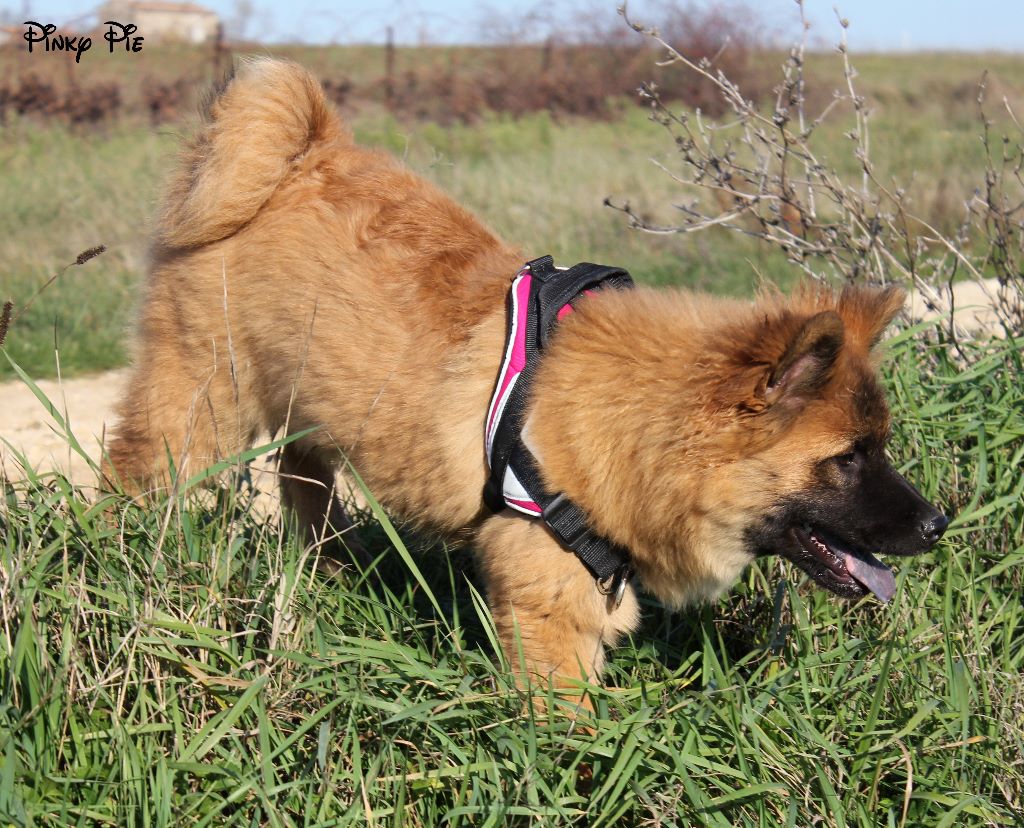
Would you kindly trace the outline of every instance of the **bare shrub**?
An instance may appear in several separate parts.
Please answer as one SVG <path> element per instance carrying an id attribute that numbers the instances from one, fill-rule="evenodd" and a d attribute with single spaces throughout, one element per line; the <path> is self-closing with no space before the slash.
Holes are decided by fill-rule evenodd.
<path id="1" fill-rule="evenodd" d="M 155 126 L 179 118 L 187 109 L 192 99 L 191 90 L 194 84 L 189 78 L 182 77 L 168 81 L 149 75 L 143 79 L 140 90 L 142 103 L 148 114 L 150 123 Z"/>
<path id="2" fill-rule="evenodd" d="M 75 125 L 96 123 L 114 117 L 121 109 L 122 101 L 120 85 L 112 82 L 101 82 L 71 85 L 62 91 L 54 83 L 33 73 L 26 73 L 0 88 L 0 114 L 4 114 L 9 109 L 22 116 L 42 118 L 58 118 Z"/>
<path id="3" fill-rule="evenodd" d="M 390 78 L 381 78 L 365 88 L 352 91 L 353 97 L 368 97 L 386 104 L 400 115 L 443 123 L 474 121 L 488 111 L 518 117 L 539 111 L 600 119 L 614 117 L 622 100 L 637 100 L 637 88 L 651 75 L 652 43 L 626 27 L 617 18 L 603 19 L 598 15 L 582 16 L 566 21 L 505 16 L 491 11 L 483 28 L 491 45 L 462 59 L 456 52 L 427 64 L 408 69 Z M 743 81 L 749 94 L 761 99 L 771 92 L 759 68 L 760 56 L 769 43 L 760 15 L 749 5 L 733 3 L 706 9 L 690 6 L 682 8 L 666 2 L 661 11 L 675 48 L 695 61 L 706 62 Z M 726 104 L 708 80 L 657 70 L 661 99 L 720 114 Z M 550 32 L 538 42 L 538 33 L 546 29 Z"/>
<path id="4" fill-rule="evenodd" d="M 1004 99 L 1019 135 L 995 145 L 984 112 L 984 82 L 976 93 L 988 161 L 985 178 L 974 192 L 960 195 L 961 221 L 953 234 L 945 234 L 912 209 L 903 187 L 880 180 L 870 155 L 869 104 L 857 91 L 846 45 L 847 20 L 840 20 L 843 36 L 838 48 L 845 84 L 819 112 L 808 114 L 805 90 L 805 41 L 790 50 L 770 106 L 762 107 L 710 59 L 685 55 L 661 31 L 626 20 L 660 47 L 662 68 L 693 76 L 714 90 L 729 118 L 724 123 L 674 105 L 656 83 L 641 86 L 653 119 L 667 130 L 677 153 L 676 163 L 663 167 L 688 196 L 678 207 L 678 222 L 654 226 L 628 203 L 606 202 L 627 215 L 633 227 L 656 234 L 682 234 L 716 229 L 743 234 L 784 252 L 791 262 L 812 278 L 883 283 L 895 280 L 915 285 L 932 310 L 953 311 L 952 281 L 967 275 L 984 286 L 1004 328 L 1009 332 L 1024 333 L 1024 277 L 1021 272 L 1024 243 L 1024 186 L 1020 123 Z M 821 158 L 815 142 L 815 132 L 841 103 L 853 113 L 846 135 L 860 170 L 859 181 L 848 181 Z M 951 316 L 950 331 L 954 338 L 961 334 Z"/>
<path id="5" fill-rule="evenodd" d="M 770 47 L 763 19 L 751 6 L 737 2 L 713 3 L 705 8 L 666 4 L 661 12 L 664 22 L 660 27 L 661 37 L 678 53 L 694 64 L 702 65 L 729 78 L 753 101 L 763 100 L 772 90 L 756 59 Z M 725 114 L 731 109 L 714 80 L 698 73 L 678 72 L 669 67 L 661 67 L 655 78 L 662 100 L 678 102 L 713 116 Z"/>
<path id="6" fill-rule="evenodd" d="M 72 124 L 90 125 L 99 123 L 116 116 L 122 104 L 120 85 L 109 82 L 72 87 L 63 95 L 60 112 Z"/>
<path id="7" fill-rule="evenodd" d="M 637 87 L 651 76 L 652 44 L 614 17 L 605 17 L 595 9 L 564 19 L 513 18 L 490 12 L 485 28 L 493 43 L 491 72 L 500 74 L 513 102 L 525 98 L 533 102 L 528 110 L 549 107 L 565 112 L 607 114 L 607 99 L 624 96 L 635 99 Z M 758 100 L 772 91 L 759 68 L 759 57 L 774 44 L 764 17 L 755 6 L 737 0 L 700 6 L 690 3 L 684 6 L 671 0 L 654 4 L 652 14 L 661 21 L 660 34 L 674 48 L 694 62 L 706 62 L 743 85 L 746 93 Z M 672 71 L 663 72 L 656 65 L 654 72 L 663 100 L 676 102 L 714 114 L 723 113 L 725 104 L 712 83 L 701 77 Z M 529 37 L 537 45 L 537 31 L 546 28 L 549 32 L 538 52 L 536 45 L 526 46 Z M 515 105 L 501 111 L 515 111 Z"/>
<path id="8" fill-rule="evenodd" d="M 29 72 L 20 76 L 10 89 L 9 96 L 10 107 L 19 115 L 57 115 L 61 110 L 61 98 L 55 85 L 34 73 Z"/>
<path id="9" fill-rule="evenodd" d="M 474 94 L 469 100 L 460 91 L 459 77 L 449 68 L 437 63 L 426 66 L 405 70 L 392 79 L 382 78 L 371 84 L 366 90 L 371 98 L 387 104 L 392 110 L 418 120 L 429 120 L 446 125 L 455 122 L 470 122 L 480 115 L 484 107 L 479 83 L 466 89 Z"/>
<path id="10" fill-rule="evenodd" d="M 328 78 L 321 81 L 326 97 L 339 107 L 345 105 L 348 101 L 354 87 L 351 81 L 347 78 L 334 79 Z"/>
<path id="11" fill-rule="evenodd" d="M 494 50 L 489 67 L 477 80 L 488 108 L 494 111 L 519 116 L 539 111 L 548 111 L 556 115 L 575 115 L 605 120 L 613 114 L 612 100 L 630 93 L 628 63 L 620 64 L 606 49 L 590 44 L 555 44 L 550 42 L 541 49 L 525 47 Z M 634 60 L 637 52 L 634 48 L 626 60 Z"/>

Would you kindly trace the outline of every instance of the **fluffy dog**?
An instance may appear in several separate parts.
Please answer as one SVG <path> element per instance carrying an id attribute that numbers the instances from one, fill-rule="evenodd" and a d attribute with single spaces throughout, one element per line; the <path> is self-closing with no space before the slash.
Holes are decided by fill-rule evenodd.
<path id="1" fill-rule="evenodd" d="M 356 146 L 310 74 L 290 63 L 262 59 L 245 64 L 212 104 L 170 183 L 156 232 L 135 364 L 108 452 L 111 475 L 130 488 L 146 489 L 166 478 L 168 452 L 183 474 L 249 447 L 259 433 L 317 429 L 282 450 L 282 495 L 310 537 L 347 524 L 331 494 L 336 466 L 347 455 L 380 500 L 395 513 L 442 532 L 472 534 L 494 617 L 508 654 L 515 656 L 519 635 L 528 671 L 565 680 L 600 673 L 604 647 L 639 621 L 633 581 L 614 600 L 540 520 L 485 508 L 482 495 L 488 471 L 483 442 L 485 419 L 503 357 L 509 285 L 527 256 L 502 242 L 464 209 L 384 153 Z M 572 498 L 595 533 L 626 550 L 641 585 L 669 605 L 717 596 L 760 554 L 782 553 L 825 586 L 846 597 L 892 594 L 893 576 L 871 553 L 906 555 L 926 551 L 940 538 L 947 522 L 889 465 L 883 452 L 891 421 L 870 353 L 905 299 L 895 288 L 801 289 L 790 298 L 768 292 L 753 303 L 640 287 L 586 294 L 560 323 L 535 369 L 524 418 L 544 487 Z"/>

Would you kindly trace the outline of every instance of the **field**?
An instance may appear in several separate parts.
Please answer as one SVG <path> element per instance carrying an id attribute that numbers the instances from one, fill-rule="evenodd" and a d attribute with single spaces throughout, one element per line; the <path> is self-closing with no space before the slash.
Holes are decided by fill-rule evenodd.
<path id="1" fill-rule="evenodd" d="M 559 259 L 619 262 L 644 282 L 684 284 L 719 292 L 746 293 L 762 276 L 785 285 L 795 274 L 782 255 L 734 234 L 704 233 L 664 237 L 632 232 L 621 215 L 603 206 L 605 197 L 632 203 L 653 221 L 671 221 L 683 192 L 652 160 L 674 167 L 673 144 L 641 107 L 620 100 L 610 121 L 537 113 L 519 117 L 485 113 L 473 123 L 440 124 L 388 112 L 376 102 L 356 99 L 345 109 L 359 141 L 387 148 L 406 159 L 412 168 L 440 184 L 530 257 L 550 251 Z M 10 355 L 35 377 L 56 375 L 55 344 L 64 373 L 103 370 L 126 362 L 132 314 L 144 265 L 149 223 L 178 142 L 188 131 L 189 117 L 153 128 L 126 83 L 123 115 L 86 129 L 61 120 L 9 116 L 0 145 L 0 196 L 6 232 L 0 235 L 1 295 L 22 306 L 42 283 L 86 249 L 103 243 L 108 252 L 85 266 L 67 271 L 33 303 L 8 344 Z M 914 56 L 870 55 L 857 61 L 862 91 L 873 103 L 871 143 L 881 179 L 905 187 L 916 210 L 951 234 L 962 219 L 964 202 L 985 180 L 984 152 L 978 137 L 977 86 L 986 67 L 991 72 L 988 111 L 997 135 L 1019 133 L 999 100 L 1004 96 L 1024 112 L 1024 59 L 1007 56 L 932 55 Z M 378 52 L 340 49 L 282 49 L 328 77 L 361 77 L 355 68 L 384 64 Z M 852 119 L 841 107 L 815 137 L 827 159 L 852 180 L 858 171 L 846 133 Z M 146 57 L 156 77 L 209 79 L 204 57 L 173 52 Z M 843 80 L 835 56 L 811 55 L 809 69 L 819 107 Z M 81 83 L 112 83 L 108 64 L 82 64 Z M 59 90 L 65 69 L 54 63 L 32 63 L 33 73 L 49 69 Z M 412 65 L 439 58 L 412 50 Z M 0 68 L 23 68 L 0 52 Z M 0 378 L 13 376 L 9 366 L 0 363 Z"/>
<path id="2" fill-rule="evenodd" d="M 192 480 L 154 508 L 112 494 L 98 499 L 45 469 L 0 481 L 0 820 L 13 825 L 679 825 L 998 826 L 1024 823 L 1024 505 L 1024 391 L 1019 339 L 951 344 L 935 323 L 904 329 L 890 346 L 884 374 L 897 418 L 892 453 L 901 471 L 956 518 L 944 542 L 928 556 L 901 562 L 893 603 L 840 604 L 779 561 L 761 562 L 718 604 L 673 613 L 647 602 L 642 630 L 612 653 L 605 685 L 592 687 L 594 717 L 548 716 L 503 668 L 467 549 L 407 531 L 360 492 L 361 538 L 381 557 L 376 578 L 349 568 L 330 578 L 320 573 L 275 516 L 254 507 L 242 457 L 225 466 L 231 482 L 211 493 Z M 733 233 L 647 236 L 601 204 L 606 196 L 628 201 L 653 221 L 670 221 L 681 190 L 650 158 L 672 165 L 672 144 L 640 107 L 617 101 L 609 118 L 496 114 L 440 125 L 357 100 L 345 109 L 359 141 L 393 149 L 531 255 L 621 263 L 642 281 L 745 294 L 762 276 L 787 284 L 799 275 L 783 255 Z M 106 244 L 107 252 L 60 275 L 10 327 L 0 375 L 24 383 L 59 371 L 65 375 L 121 366 L 145 258 L 147 226 L 184 121 L 153 125 L 130 111 L 86 128 L 54 119 L 10 116 L 0 130 L 0 301 L 11 298 L 17 314 L 39 287 L 87 248 Z M 873 102 L 872 152 L 882 178 L 899 181 L 935 226 L 956 229 L 964 200 L 986 177 L 973 90 L 982 68 L 989 67 L 995 133 L 1019 134 L 997 98 L 1024 101 L 1024 60 L 1009 56 L 875 55 L 859 59 L 861 91 Z M 858 173 L 848 143 L 849 113 L 841 111 L 814 139 L 844 176 Z M 323 75 L 381 61 L 380 53 L 336 49 L 298 54 Z M 189 55 L 155 54 L 148 70 L 178 77 Z M 833 58 L 814 54 L 808 66 L 823 85 L 839 79 Z"/>

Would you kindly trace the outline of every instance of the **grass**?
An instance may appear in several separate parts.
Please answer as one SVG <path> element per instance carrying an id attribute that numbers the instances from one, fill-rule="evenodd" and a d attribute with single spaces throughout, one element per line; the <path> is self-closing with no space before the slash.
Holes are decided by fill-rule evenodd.
<path id="1" fill-rule="evenodd" d="M 85 249 L 106 243 L 108 252 L 82 267 L 70 269 L 44 291 L 12 328 L 9 344 L 12 356 L 37 377 L 55 374 L 54 350 L 59 349 L 63 371 L 71 374 L 123 365 L 127 358 L 127 334 L 145 260 L 145 244 L 155 200 L 154 183 L 165 171 L 173 153 L 174 137 L 131 128 L 112 127 L 109 132 L 79 133 L 57 126 L 41 127 L 22 121 L 1 126 L 0 161 L 5 173 L 0 178 L 0 213 L 6 232 L 0 235 L 0 295 L 14 300 L 16 314 L 49 278 Z M 0 377 L 12 375 L 5 359 Z"/>
<path id="2" fill-rule="evenodd" d="M 598 710 L 592 723 L 545 715 L 515 685 L 494 649 L 491 621 L 476 587 L 469 552 L 394 528 L 382 511 L 364 512 L 361 539 L 380 556 L 379 578 L 366 579 L 353 567 L 329 579 L 272 519 L 253 510 L 244 482 L 203 497 L 190 490 L 148 509 L 113 495 L 92 503 L 60 476 L 44 475 L 6 486 L 0 508 L 0 821 L 16 825 L 648 825 L 1004 826 L 1024 819 L 1024 612 L 1020 599 L 1024 558 L 1024 393 L 1018 342 L 969 345 L 966 365 L 919 330 L 903 334 L 892 347 L 887 378 L 898 420 L 893 451 L 904 473 L 957 517 L 937 551 L 899 564 L 897 597 L 886 607 L 869 600 L 851 606 L 815 589 L 780 561 L 759 564 L 719 604 L 674 614 L 646 603 L 642 630 L 611 654 L 607 686 L 590 688 Z"/>

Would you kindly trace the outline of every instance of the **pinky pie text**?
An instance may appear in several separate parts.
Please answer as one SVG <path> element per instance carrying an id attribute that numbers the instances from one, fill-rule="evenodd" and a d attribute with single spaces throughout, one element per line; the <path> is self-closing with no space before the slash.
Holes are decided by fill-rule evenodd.
<path id="1" fill-rule="evenodd" d="M 92 38 L 85 35 L 72 35 L 57 33 L 57 25 L 50 23 L 44 24 L 33 21 L 25 21 L 26 30 L 23 36 L 30 54 L 35 51 L 52 52 L 74 52 L 76 63 L 80 62 L 82 55 L 92 47 Z M 112 53 L 123 48 L 125 52 L 134 53 L 141 52 L 144 38 L 135 34 L 139 27 L 131 23 L 124 24 L 113 21 L 105 21 L 104 26 L 103 38 L 108 45 L 108 52 Z"/>

